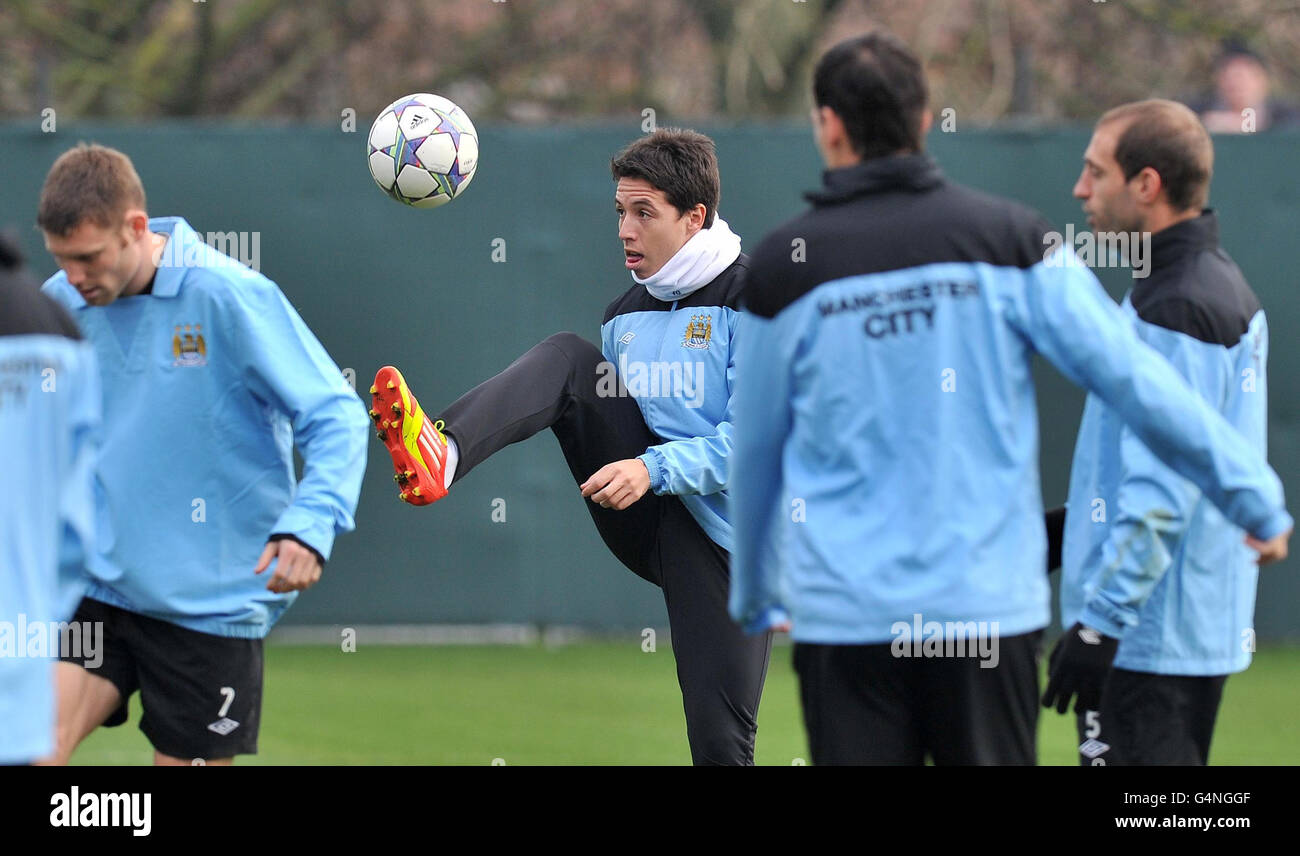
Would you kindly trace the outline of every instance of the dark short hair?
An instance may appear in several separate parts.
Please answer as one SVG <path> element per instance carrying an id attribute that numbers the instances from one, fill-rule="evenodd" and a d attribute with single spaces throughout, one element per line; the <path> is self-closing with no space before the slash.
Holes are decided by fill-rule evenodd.
<path id="1" fill-rule="evenodd" d="M 900 39 L 884 31 L 875 31 L 865 35 L 841 41 L 826 52 L 817 63 L 813 79 L 813 94 L 817 107 L 830 107 L 844 123 L 854 151 L 866 160 L 902 151 L 918 152 L 924 148 L 921 129 L 928 98 L 925 76 L 919 59 Z"/>
<path id="2" fill-rule="evenodd" d="M 665 194 L 668 201 L 683 215 L 700 203 L 706 207 L 704 229 L 712 226 L 720 199 L 720 178 L 714 140 L 690 129 L 662 128 L 630 143 L 611 160 L 611 173 L 616 182 L 619 178 L 640 178 Z"/>
<path id="3" fill-rule="evenodd" d="M 1122 105 L 1105 112 L 1098 121 L 1097 126 L 1117 122 L 1125 123 L 1116 141 L 1115 156 L 1126 180 L 1130 180 L 1148 166 L 1160 176 L 1169 205 L 1179 211 L 1203 208 L 1208 200 L 1213 164 L 1213 146 L 1207 131 L 1195 113 L 1183 104 L 1163 99 L 1151 99 Z"/>
<path id="4" fill-rule="evenodd" d="M 56 159 L 46 178 L 38 203 L 37 224 L 47 234 L 65 236 L 83 222 L 91 222 L 103 228 L 114 228 L 119 225 L 125 212 L 132 207 L 144 209 L 146 204 L 144 188 L 130 159 L 120 151 L 100 145 L 80 143 Z"/>
<path id="5" fill-rule="evenodd" d="M 1219 52 L 1213 61 L 1213 69 L 1216 74 L 1231 61 L 1245 59 L 1251 61 L 1266 72 L 1268 68 L 1263 56 L 1251 48 L 1247 42 L 1239 37 L 1230 37 L 1222 41 Z"/>

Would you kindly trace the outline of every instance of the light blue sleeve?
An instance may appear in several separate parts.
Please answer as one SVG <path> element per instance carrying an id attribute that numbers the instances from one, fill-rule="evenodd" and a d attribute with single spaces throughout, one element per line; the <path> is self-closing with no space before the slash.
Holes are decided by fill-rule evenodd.
<path id="1" fill-rule="evenodd" d="M 772 320 L 744 312 L 745 332 L 735 359 L 738 369 L 733 402 L 737 427 L 731 458 L 732 473 L 728 498 L 734 545 L 731 562 L 730 614 L 747 632 L 756 633 L 789 619 L 780 594 L 781 570 L 780 547 L 785 521 L 783 455 L 792 424 L 792 368 L 798 331 L 792 328 L 796 311 L 789 308 Z"/>
<path id="2" fill-rule="evenodd" d="M 1098 590 L 1085 606 L 1080 621 L 1118 639 L 1128 628 L 1137 625 L 1140 610 L 1170 566 L 1201 494 L 1193 483 L 1164 465 L 1126 425 L 1121 431 L 1119 454 L 1120 479 L 1106 542 L 1102 545 L 1103 567 Z M 1226 396 L 1227 378 L 1219 348 L 1161 328 L 1141 337 L 1160 352 L 1204 399 L 1217 409 Z"/>
<path id="3" fill-rule="evenodd" d="M 646 466 L 650 479 L 650 489 L 657 494 L 686 495 L 690 494 L 705 495 L 713 494 L 727 489 L 729 461 L 733 444 L 733 411 L 736 370 L 736 343 L 745 339 L 741 313 L 729 312 L 729 358 L 725 374 L 725 386 L 728 398 L 723 417 L 713 434 L 687 439 L 670 441 L 650 447 L 639 458 Z"/>
<path id="4" fill-rule="evenodd" d="M 1074 382 L 1094 392 L 1123 419 L 1132 432 L 1166 465 L 1193 482 L 1229 520 L 1264 541 L 1290 529 L 1294 522 L 1286 510 L 1281 482 L 1265 460 L 1220 414 L 1208 406 L 1175 369 L 1157 352 L 1139 339 L 1119 307 L 1107 295 L 1091 272 L 1067 250 L 1070 262 L 1049 259 L 1025 270 L 1025 286 L 1021 294 L 1009 295 L 1008 318 L 1033 346 Z"/>
<path id="5" fill-rule="evenodd" d="M 706 495 L 728 489 L 728 460 L 732 452 L 733 442 L 732 436 L 731 403 L 729 398 L 726 419 L 718 424 L 716 434 L 682 440 L 671 441 L 648 448 L 639 458 L 646 465 L 650 478 L 650 489 L 657 494 L 687 495 L 691 494 Z"/>
<path id="6" fill-rule="evenodd" d="M 71 396 L 68 411 L 68 435 L 59 496 L 61 531 L 58 561 L 58 614 L 61 620 L 70 619 L 84 592 L 88 579 L 87 570 L 96 549 L 97 489 L 95 472 L 99 447 L 102 413 L 100 380 L 92 346 L 84 341 L 78 343 L 72 352 L 75 362 L 70 362 L 68 376 L 61 381 Z"/>
<path id="7" fill-rule="evenodd" d="M 329 558 L 336 534 L 354 529 L 354 516 L 366 463 L 368 419 L 365 407 L 317 339 L 277 287 L 266 279 L 242 288 L 238 311 L 239 338 L 243 373 L 254 394 L 280 409 L 291 421 L 295 444 L 304 459 L 303 476 L 290 505 L 281 515 L 270 533 L 290 533 Z"/>

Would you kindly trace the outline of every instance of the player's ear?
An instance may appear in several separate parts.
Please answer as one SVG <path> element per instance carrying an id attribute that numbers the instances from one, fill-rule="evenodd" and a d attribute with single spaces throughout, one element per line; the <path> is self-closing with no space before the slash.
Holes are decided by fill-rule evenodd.
<path id="1" fill-rule="evenodd" d="M 140 209 L 128 209 L 124 216 L 124 231 L 130 240 L 138 240 L 143 237 L 148 230 L 148 214 Z"/>
<path id="2" fill-rule="evenodd" d="M 704 223 L 707 217 L 707 207 L 702 203 L 697 203 L 694 207 L 687 212 L 688 219 L 688 230 L 692 235 L 696 232 L 704 228 Z"/>
<path id="3" fill-rule="evenodd" d="M 821 128 L 824 142 L 829 152 L 838 152 L 848 154 L 855 154 L 856 150 L 849 131 L 843 119 L 838 113 L 828 106 L 820 107 L 822 122 Z"/>
<path id="4" fill-rule="evenodd" d="M 1147 205 L 1155 204 L 1159 199 L 1164 188 L 1163 182 L 1158 172 L 1153 168 L 1148 166 L 1143 168 L 1131 181 L 1138 201 L 1142 204 Z"/>
<path id="5" fill-rule="evenodd" d="M 847 134 L 843 123 L 838 114 L 828 106 L 823 106 L 818 109 L 818 119 L 823 138 L 829 147 L 834 148 Z"/>
<path id="6" fill-rule="evenodd" d="M 921 117 L 920 133 L 919 136 L 922 143 L 927 136 L 933 124 L 933 113 L 927 108 L 922 110 Z"/>

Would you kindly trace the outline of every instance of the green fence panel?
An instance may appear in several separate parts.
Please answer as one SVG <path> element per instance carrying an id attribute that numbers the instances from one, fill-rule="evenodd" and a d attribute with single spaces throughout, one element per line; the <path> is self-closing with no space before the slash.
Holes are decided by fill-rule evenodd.
<path id="1" fill-rule="evenodd" d="M 401 207 L 374 188 L 365 166 L 365 125 L 356 134 L 323 127 L 260 127 L 197 123 L 93 125 L 64 121 L 55 134 L 42 134 L 35 123 L 0 125 L 0 224 L 16 230 L 39 277 L 55 270 L 32 223 L 41 182 L 54 157 L 80 139 L 112 145 L 130 153 L 147 188 L 151 215 L 184 215 L 199 232 L 256 233 L 259 267 L 281 287 L 342 368 L 352 371 L 363 394 L 375 370 L 388 362 L 401 368 L 427 410 L 435 411 L 554 331 L 573 330 L 598 343 L 603 308 L 630 285 L 616 233 L 608 161 L 615 151 L 641 132 L 637 124 L 527 128 L 483 125 L 479 171 L 465 195 L 447 207 L 425 212 Z M 398 503 L 387 454 L 373 441 L 355 532 L 339 539 L 321 584 L 286 614 L 285 624 L 530 622 L 607 629 L 663 626 L 667 618 L 658 591 L 623 569 L 600 543 L 554 440 L 548 433 L 507 449 L 480 466 L 434 507 L 414 508 Z M 1295 394 L 1300 358 L 1288 345 L 1300 322 L 1300 303 L 1290 257 L 1300 209 L 1299 135 L 1218 139 L 1212 204 L 1221 214 L 1224 242 L 1270 313 L 1270 457 L 1295 499 L 1300 481 L 1300 421 Z M 949 177 L 1035 206 L 1060 227 L 1085 224 L 1072 190 L 1088 135 L 1086 127 L 1046 131 L 933 132 L 929 145 Z M 807 127 L 775 124 L 699 128 L 717 139 L 723 179 L 721 213 L 751 248 L 768 229 L 801 209 L 801 192 L 817 185 L 821 169 Z M 1083 395 L 1045 364 L 1036 371 L 1041 419 L 1044 498 L 1049 505 L 1063 502 Z M 1262 571 L 1257 621 L 1261 639 L 1299 636 L 1300 582 L 1292 560 Z M 1126 287 L 1127 271 L 1103 270 L 1100 278 L 1117 298 Z"/>

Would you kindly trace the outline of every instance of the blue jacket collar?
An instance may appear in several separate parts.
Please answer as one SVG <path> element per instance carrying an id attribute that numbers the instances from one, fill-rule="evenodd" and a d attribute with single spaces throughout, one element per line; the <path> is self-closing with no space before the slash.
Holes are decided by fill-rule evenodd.
<path id="1" fill-rule="evenodd" d="M 201 239 L 184 218 L 178 217 L 162 217 L 149 219 L 149 231 L 168 236 L 167 244 L 163 247 L 151 294 L 160 298 L 170 298 L 178 295 L 187 267 L 187 257 L 192 260 L 196 257 L 196 250 L 191 248 L 196 243 L 203 243 Z"/>

